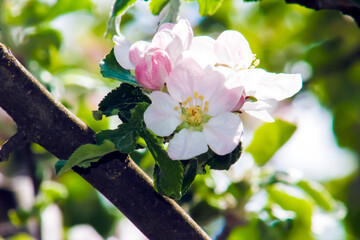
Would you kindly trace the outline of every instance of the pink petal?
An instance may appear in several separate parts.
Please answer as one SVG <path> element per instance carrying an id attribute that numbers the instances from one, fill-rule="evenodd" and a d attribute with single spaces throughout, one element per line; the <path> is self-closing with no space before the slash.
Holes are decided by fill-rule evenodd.
<path id="1" fill-rule="evenodd" d="M 175 62 L 182 52 L 183 51 L 183 47 L 181 39 L 171 31 L 167 29 L 165 29 L 161 31 L 157 33 L 156 33 L 152 41 L 151 46 L 153 48 L 158 48 L 167 51 L 173 63 L 174 62 Z"/>
<path id="2" fill-rule="evenodd" d="M 183 49 L 189 49 L 192 42 L 193 36 L 193 32 L 190 24 L 188 20 L 182 19 L 180 19 L 177 24 L 173 27 L 172 32 L 181 39 L 182 43 Z"/>
<path id="3" fill-rule="evenodd" d="M 240 109 L 244 106 L 245 102 L 246 95 L 245 90 L 245 88 L 243 88 L 241 96 L 238 102 L 234 108 L 233 107 L 232 111 L 236 111 Z"/>
<path id="4" fill-rule="evenodd" d="M 169 92 L 171 96 L 180 102 L 184 101 L 190 96 L 192 97 L 194 93 L 194 85 L 197 80 L 203 78 L 205 73 L 203 68 L 192 58 L 185 58 L 180 61 L 172 70 L 169 75 L 167 83 L 167 87 Z"/>
<path id="5" fill-rule="evenodd" d="M 164 29 L 167 29 L 172 30 L 174 28 L 175 24 L 173 23 L 164 23 L 160 25 L 158 29 L 158 33 L 159 32 Z"/>
<path id="6" fill-rule="evenodd" d="M 233 110 L 236 105 L 240 104 L 241 98 L 243 98 L 244 90 L 243 86 L 235 79 L 231 78 L 231 76 L 227 76 L 218 71 L 211 70 L 209 67 L 206 70 L 206 76 L 198 81 L 199 89 L 206 89 L 202 91 L 198 90 L 199 94 L 201 93 L 205 96 L 205 100 L 209 100 L 209 109 L 208 113 L 211 117 L 225 112 L 229 112 Z"/>
<path id="7" fill-rule="evenodd" d="M 224 155 L 229 153 L 233 151 L 238 145 L 240 141 L 243 134 L 243 126 L 240 117 L 233 113 L 227 112 L 211 118 L 204 126 L 203 132 L 205 136 L 206 141 L 209 146 L 216 154 L 220 155 Z"/>
<path id="8" fill-rule="evenodd" d="M 151 47 L 154 48 L 159 48 L 165 50 L 168 46 L 176 37 L 176 36 L 172 31 L 168 29 L 165 29 L 161 31 L 156 33 L 153 38 L 151 43 Z M 181 42 L 180 43 L 181 45 Z"/>
<path id="9" fill-rule="evenodd" d="M 167 149 L 169 157 L 173 160 L 187 160 L 197 156 L 203 153 L 207 152 L 208 148 L 205 138 L 202 132 L 190 130 L 191 129 L 183 129 L 179 132 L 174 135 L 173 139 L 170 140 L 168 149 Z"/>
<path id="10" fill-rule="evenodd" d="M 146 54 L 145 58 L 141 59 L 140 60 L 135 69 L 135 75 L 136 79 L 141 86 L 151 89 L 156 90 L 160 90 L 164 85 L 165 81 L 166 81 L 171 70 L 171 63 L 170 59 L 168 55 L 165 51 L 161 50 L 155 50 L 150 53 L 150 52 Z"/>
<path id="11" fill-rule="evenodd" d="M 167 136 L 171 135 L 174 131 L 181 123 L 180 117 L 181 115 L 180 110 L 175 110 L 174 108 L 179 106 L 178 102 L 176 101 L 167 94 L 159 91 L 155 91 L 149 95 L 150 99 L 152 100 L 152 104 L 147 108 L 144 114 L 144 119 L 146 126 L 158 136 Z"/>
<path id="12" fill-rule="evenodd" d="M 158 31 L 155 35 L 152 41 L 152 47 L 160 48 L 166 50 L 171 58 L 173 63 L 175 63 L 182 52 L 190 48 L 191 43 L 193 36 L 192 27 L 191 29 L 190 23 L 186 20 L 181 19 L 176 25 L 170 24 L 162 24 Z"/>
<path id="13" fill-rule="evenodd" d="M 134 66 L 135 66 L 143 59 L 145 54 L 148 50 L 150 47 L 150 43 L 145 41 L 140 41 L 136 42 L 132 45 L 131 46 L 129 52 L 129 59 Z"/>
<path id="14" fill-rule="evenodd" d="M 180 102 L 185 101 L 188 97 L 192 97 L 196 91 L 200 95 L 204 95 L 204 101 L 209 101 L 209 108 L 208 113 L 211 117 L 224 112 L 230 112 L 238 103 L 243 93 L 243 86 L 228 82 L 225 76 L 221 72 L 215 71 L 209 64 L 204 70 L 194 58 L 189 57 L 183 59 L 174 67 L 169 76 L 167 83 L 169 94 Z"/>
<path id="15" fill-rule="evenodd" d="M 233 107 L 232 111 L 236 111 L 240 109 L 244 106 L 245 102 L 246 94 L 245 95 L 245 90 L 243 90 L 243 93 L 240 98 L 238 102 L 234 108 Z"/>
<path id="16" fill-rule="evenodd" d="M 124 38 L 123 36 L 116 36 L 116 34 L 113 38 L 113 40 L 115 43 L 114 50 L 114 54 L 117 61 L 123 68 L 132 70 L 135 68 L 133 64 L 130 62 L 129 57 L 129 50 L 132 43 Z"/>
<path id="17" fill-rule="evenodd" d="M 218 63 L 227 65 L 237 70 L 242 69 L 249 68 L 253 60 L 253 55 L 249 45 L 247 41 L 244 36 L 240 33 L 236 31 L 231 30 L 227 30 L 220 34 L 220 36 L 218 37 L 214 46 L 215 52 L 218 58 Z"/>

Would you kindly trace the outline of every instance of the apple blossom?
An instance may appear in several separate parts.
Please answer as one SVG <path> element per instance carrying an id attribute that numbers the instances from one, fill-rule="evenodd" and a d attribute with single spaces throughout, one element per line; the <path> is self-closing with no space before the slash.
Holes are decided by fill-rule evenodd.
<path id="1" fill-rule="evenodd" d="M 236 31 L 228 30 L 220 34 L 213 46 L 215 57 L 216 65 L 221 71 L 228 72 L 227 74 L 236 74 L 243 85 L 247 99 L 251 99 L 253 101 L 246 101 L 245 104 L 237 104 L 241 107 L 233 110 L 242 110 L 243 111 L 252 116 L 267 122 L 275 121 L 268 113 L 266 109 L 272 107 L 266 101 L 273 100 L 279 101 L 292 96 L 298 92 L 302 86 L 302 79 L 300 74 L 287 74 L 283 73 L 279 74 L 266 72 L 265 70 L 256 68 L 260 62 L 252 52 L 248 43 L 242 34 Z"/>
<path id="2" fill-rule="evenodd" d="M 113 41 L 115 42 L 114 53 L 117 61 L 124 69 L 135 70 L 135 77 L 140 85 L 146 88 L 154 90 L 160 90 L 164 85 L 173 66 L 176 62 L 183 51 L 187 50 L 190 46 L 193 37 L 193 33 L 190 24 L 187 20 L 181 20 L 176 24 L 166 23 L 161 25 L 158 31 L 154 36 L 151 43 L 144 41 L 139 41 L 132 44 L 121 36 L 114 36 Z"/>
<path id="3" fill-rule="evenodd" d="M 215 70 L 209 65 L 204 68 L 197 63 L 194 59 L 189 57 L 181 59 L 170 73 L 167 83 L 167 87 L 169 94 L 163 92 L 155 91 L 149 95 L 152 103 L 144 113 L 144 120 L 147 127 L 159 136 L 169 136 L 175 133 L 168 146 L 168 154 L 171 159 L 176 160 L 183 160 L 192 158 L 208 151 L 208 147 L 218 155 L 224 155 L 233 151 L 239 143 L 241 139 L 243 131 L 243 127 L 240 117 L 231 111 L 240 100 L 243 87 L 239 85 L 232 79 L 226 79 L 223 74 Z"/>

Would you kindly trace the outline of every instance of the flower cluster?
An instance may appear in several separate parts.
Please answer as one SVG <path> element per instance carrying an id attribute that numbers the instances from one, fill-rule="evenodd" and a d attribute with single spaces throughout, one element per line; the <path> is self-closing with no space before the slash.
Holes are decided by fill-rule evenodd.
<path id="1" fill-rule="evenodd" d="M 194 37 L 192 29 L 188 21 L 182 19 L 176 24 L 168 23 L 161 25 L 151 42 L 141 41 L 132 43 L 119 36 L 114 37 L 115 46 L 114 51 L 117 62 L 125 69 L 134 70 L 137 82 L 146 89 L 151 91 L 150 98 L 152 102 L 144 114 L 144 120 L 147 127 L 155 134 L 170 139 L 167 151 L 170 158 L 174 160 L 186 160 L 207 152 L 209 148 L 218 155 L 224 155 L 230 153 L 237 147 L 241 140 L 243 132 L 243 126 L 240 116 L 243 112 L 267 122 L 274 121 L 267 111 L 270 106 L 267 101 L 272 100 L 279 101 L 292 96 L 299 91 L 302 86 L 302 80 L 300 74 L 281 74 L 269 73 L 264 70 L 257 68 L 259 61 L 252 52 L 247 41 L 241 33 L 230 30 L 222 32 L 216 40 L 206 36 Z"/>

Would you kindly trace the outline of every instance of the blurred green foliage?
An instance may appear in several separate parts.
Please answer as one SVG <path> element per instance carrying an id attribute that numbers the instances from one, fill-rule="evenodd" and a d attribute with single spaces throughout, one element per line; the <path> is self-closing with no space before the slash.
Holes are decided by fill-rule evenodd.
<path id="1" fill-rule="evenodd" d="M 277 120 L 273 123 L 264 123 L 261 127 L 257 129 L 254 135 L 254 138 L 251 143 L 247 148 L 246 151 L 252 154 L 254 160 L 258 165 L 262 166 L 266 164 L 283 144 L 285 144 L 296 130 L 296 126 L 292 124 L 282 120 Z"/>
<path id="2" fill-rule="evenodd" d="M 311 91 L 333 115 L 333 128 L 339 145 L 350 149 L 360 156 L 360 31 L 352 20 L 336 11 L 314 11 L 295 5 L 289 5 L 279 0 L 265 0 L 258 2 L 246 2 L 234 0 L 223 0 L 220 8 L 211 16 L 202 17 L 193 21 L 196 36 L 204 34 L 215 37 L 224 29 L 235 29 L 242 33 L 248 40 L 252 50 L 261 61 L 260 67 L 272 72 L 292 71 L 300 61 L 309 67 L 302 91 Z M 207 168 L 203 175 L 198 175 L 187 193 L 178 201 L 203 228 L 213 237 L 232 239 L 321 239 L 313 229 L 315 215 L 331 215 L 340 225 L 348 239 L 360 239 L 358 224 L 360 220 L 360 177 L 349 176 L 320 184 L 285 173 L 269 169 L 266 163 L 288 138 L 283 136 L 276 146 L 271 146 L 265 159 L 254 158 L 256 163 L 241 176 L 221 176 L 230 180 L 224 189 L 218 190 L 217 172 Z M 65 105 L 92 128 L 97 131 L 116 127 L 119 122 L 113 119 L 94 120 L 91 113 L 110 89 L 117 87 L 118 82 L 101 78 L 98 63 L 113 46 L 112 42 L 103 38 L 111 8 L 111 2 L 83 0 L 75 1 L 64 0 L 52 1 L 28 0 L 24 1 L 0 0 L 0 41 L 10 47 L 19 60 Z M 63 217 L 64 232 L 77 224 L 88 223 L 104 237 L 112 235 L 121 216 L 88 184 L 72 171 L 54 179 L 54 158 L 39 146 L 31 145 L 25 155 L 23 149 L 13 155 L 10 161 L 0 166 L 0 171 L 10 181 L 16 175 L 25 175 L 32 179 L 36 201 L 31 209 L 24 210 L 18 201 L 18 208 L 9 212 L 13 223 L 24 224 L 29 217 L 36 218 L 39 225 L 41 212 L 52 203 L 60 207 Z M 154 160 L 148 151 L 140 149 L 130 156 L 151 176 Z M 15 126 L 3 113 L 0 117 L 0 142 L 4 141 L 13 133 Z M 134 25 L 141 25 L 139 10 L 132 10 L 123 15 L 121 28 Z M 265 139 L 284 133 L 275 125 L 268 132 L 259 134 Z M 27 234 L 21 233 L 9 239 L 33 239 Z M 347 215 L 344 222 L 340 213 L 345 209 L 339 201 L 346 203 Z M 145 28 L 141 34 L 144 40 L 150 38 L 151 34 Z M 182 4 L 187 7 L 198 7 L 198 3 L 189 1 Z M 294 127 L 289 125 L 284 135 L 290 136 Z M 33 165 L 29 168 L 29 155 Z"/>

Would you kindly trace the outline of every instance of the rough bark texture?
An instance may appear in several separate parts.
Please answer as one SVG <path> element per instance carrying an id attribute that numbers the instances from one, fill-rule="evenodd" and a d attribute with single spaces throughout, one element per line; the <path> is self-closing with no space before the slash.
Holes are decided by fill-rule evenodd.
<path id="1" fill-rule="evenodd" d="M 168 240 L 187 239 L 210 239 L 203 231 L 174 201 L 162 196 L 155 192 L 150 178 L 130 159 L 125 155 L 115 152 L 106 156 L 97 164 L 87 169 L 75 168 L 74 170 L 105 196 L 150 239 L 164 239 Z M 48 91 L 19 63 L 5 46 L 0 43 L 0 106 L 11 116 L 18 126 L 18 131 L 30 141 L 36 142 L 60 159 L 67 159 L 75 149 L 84 144 L 94 142 L 94 132 L 63 106 L 54 100 Z"/>
<path id="2" fill-rule="evenodd" d="M 355 21 L 360 28 L 360 5 L 358 0 L 284 0 L 288 3 L 294 3 L 310 8 L 317 10 L 328 9 L 341 11 L 344 14 L 349 15 L 354 18 Z"/>

